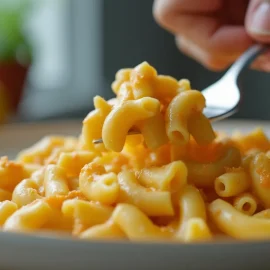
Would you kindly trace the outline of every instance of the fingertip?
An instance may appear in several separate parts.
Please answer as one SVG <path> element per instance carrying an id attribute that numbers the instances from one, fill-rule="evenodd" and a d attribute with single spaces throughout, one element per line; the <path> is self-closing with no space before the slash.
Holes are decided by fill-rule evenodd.
<path id="1" fill-rule="evenodd" d="M 163 21 L 163 16 L 164 16 L 162 8 L 160 6 L 160 1 L 156 0 L 155 0 L 153 4 L 152 10 L 153 16 L 156 22 L 160 24 L 162 24 L 159 22 Z"/>
<path id="2" fill-rule="evenodd" d="M 153 9 L 152 10 L 155 21 L 160 25 L 165 28 L 169 28 L 171 20 L 173 8 L 173 1 L 167 0 L 169 1 L 159 0 L 155 0 L 153 5 Z"/>
<path id="3" fill-rule="evenodd" d="M 259 42 L 266 43 L 270 43 L 270 1 L 268 0 L 263 0 L 265 1 L 259 0 L 253 0 L 255 1 L 251 1 L 251 3 L 246 19 L 246 28 L 249 35 L 255 40 Z"/>

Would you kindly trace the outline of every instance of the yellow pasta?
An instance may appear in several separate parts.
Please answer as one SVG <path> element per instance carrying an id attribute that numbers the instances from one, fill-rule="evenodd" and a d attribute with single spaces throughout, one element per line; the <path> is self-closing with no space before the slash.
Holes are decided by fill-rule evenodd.
<path id="1" fill-rule="evenodd" d="M 154 88 L 153 90 L 152 82 L 153 78 L 155 78 L 157 74 L 157 71 L 146 62 L 143 62 L 137 66 L 131 71 L 130 76 L 130 82 L 132 86 L 133 95 L 135 99 L 139 99 L 145 97 L 152 97 L 154 93 Z"/>
<path id="2" fill-rule="evenodd" d="M 252 182 L 253 189 L 257 196 L 263 203 L 267 208 L 270 207 L 270 160 L 264 153 L 260 153 L 255 156 L 250 164 L 250 171 Z"/>
<path id="3" fill-rule="evenodd" d="M 52 214 L 52 210 L 50 206 L 45 202 L 41 200 L 36 200 L 38 201 L 35 201 L 30 204 L 24 206 L 18 210 L 13 213 L 6 221 L 4 224 L 3 229 L 6 231 L 30 231 L 38 229 L 42 227 L 50 218 Z"/>
<path id="4" fill-rule="evenodd" d="M 218 199 L 211 203 L 209 207 L 210 215 L 212 219 L 221 231 L 237 239 L 270 239 L 270 220 L 261 218 L 251 217 L 242 213 L 234 208 L 233 206 L 226 202 L 220 199 Z"/>
<path id="5" fill-rule="evenodd" d="M 110 221 L 99 225 L 96 225 L 86 230 L 79 235 L 80 238 L 85 239 L 106 239 L 104 240 L 111 239 L 117 239 L 126 238 L 125 234 L 123 232 L 119 227 L 112 222 Z"/>
<path id="6" fill-rule="evenodd" d="M 149 81 L 144 79 L 142 81 L 140 75 L 137 74 L 133 77 L 131 74 L 131 85 L 134 86 L 130 89 L 132 89 L 132 94 L 134 98 L 134 99 L 138 99 L 146 97 L 152 97 L 153 95 L 153 88 L 150 82 Z"/>
<path id="7" fill-rule="evenodd" d="M 149 149 L 155 149 L 163 145 L 168 142 L 168 139 L 165 128 L 165 123 L 164 118 L 161 112 L 156 112 L 158 113 L 154 116 L 145 120 L 140 123 L 137 124 L 138 128 L 143 136 L 146 144 Z M 157 137 L 156 134 L 160 134 Z"/>
<path id="8" fill-rule="evenodd" d="M 56 165 L 48 165 L 45 171 L 44 180 L 44 184 L 45 196 L 61 195 L 65 195 L 68 194 L 69 190 L 66 174 L 64 169 L 61 168 Z"/>
<path id="9" fill-rule="evenodd" d="M 25 163 L 24 165 L 23 163 L 24 174 L 24 178 L 28 178 L 35 172 L 41 169 L 42 167 L 41 165 L 37 164 L 29 163 Z"/>
<path id="10" fill-rule="evenodd" d="M 189 90 L 191 90 L 191 85 L 189 80 L 185 79 L 182 79 L 178 81 L 179 86 L 178 91 L 181 92 Z"/>
<path id="11" fill-rule="evenodd" d="M 187 181 L 187 169 L 185 165 L 182 161 L 176 161 L 161 167 L 154 167 L 148 168 L 135 172 L 136 177 L 141 184 L 147 187 L 154 188 L 162 191 L 166 191 L 175 192 L 179 190 L 186 185 Z"/>
<path id="12" fill-rule="evenodd" d="M 154 116 L 158 113 L 160 105 L 158 100 L 149 97 L 145 97 L 138 100 L 132 101 L 128 101 L 121 106 L 114 108 L 105 120 L 102 131 L 102 136 L 104 144 L 107 149 L 112 150 L 118 152 L 122 150 L 126 139 L 126 136 L 129 130 L 140 121 L 145 120 Z"/>
<path id="13" fill-rule="evenodd" d="M 263 218 L 270 219 L 270 209 L 266 209 L 262 211 L 257 213 L 258 214 L 253 215 L 254 217 L 259 218 Z"/>
<path id="14" fill-rule="evenodd" d="M 203 96 L 200 92 L 193 90 L 183 92 L 177 95 L 171 102 L 167 109 L 166 116 L 167 135 L 172 143 L 179 144 L 186 144 L 189 140 L 190 133 L 188 129 L 189 118 L 194 114 L 200 114 L 205 106 L 205 100 Z M 214 139 L 214 135 L 211 125 L 205 126 L 205 127 L 208 130 L 204 131 L 204 136 L 208 133 L 206 141 L 209 143 Z M 191 131 L 197 133 L 196 128 L 192 125 Z M 198 138 L 198 136 L 195 137 Z"/>
<path id="15" fill-rule="evenodd" d="M 3 189 L 0 189 L 0 202 L 7 200 L 11 200 L 12 196 L 12 193 Z"/>
<path id="16" fill-rule="evenodd" d="M 58 233 L 61 232 L 66 234 L 70 234 L 70 232 L 73 228 L 73 218 L 68 216 L 66 216 L 63 214 L 59 205 L 55 205 L 51 203 L 50 204 L 50 199 L 48 202 L 51 208 L 51 213 L 48 219 L 42 226 L 39 230 L 54 231 Z"/>
<path id="17" fill-rule="evenodd" d="M 0 225 L 2 226 L 11 215 L 18 209 L 17 205 L 13 202 L 7 200 L 0 203 Z"/>
<path id="18" fill-rule="evenodd" d="M 71 190 L 79 190 L 79 177 L 69 177 L 68 180 L 68 186 L 69 186 Z"/>
<path id="19" fill-rule="evenodd" d="M 251 132 L 247 135 L 242 134 L 239 132 L 234 133 L 233 136 L 234 141 L 236 142 L 239 147 L 244 153 L 250 150 L 256 149 L 259 150 L 265 151 L 270 150 L 270 143 L 267 137 L 261 128 L 257 128 Z"/>
<path id="20" fill-rule="evenodd" d="M 210 230 L 205 220 L 201 218 L 192 218 L 186 221 L 186 230 L 184 236 L 184 241 L 187 242 L 203 242 L 211 240 L 213 236 L 212 235 Z"/>
<path id="21" fill-rule="evenodd" d="M 39 164 L 44 164 L 45 159 L 49 157 L 50 155 L 55 149 L 60 148 L 63 150 L 70 150 L 75 149 L 77 142 L 76 138 L 70 137 L 53 136 L 49 136 L 44 138 L 38 142 L 30 148 L 23 151 L 19 153 L 18 157 L 17 155 L 17 160 L 21 162 Z"/>
<path id="22" fill-rule="evenodd" d="M 107 116 L 110 112 L 112 107 L 102 98 L 98 96 L 94 98 L 94 105 L 96 109 L 88 114 L 84 120 L 83 122 L 82 135 L 83 141 L 85 145 L 86 145 L 88 149 L 93 149 L 93 146 L 92 141 L 101 137 L 103 124 Z"/>
<path id="23" fill-rule="evenodd" d="M 195 140 L 199 145 L 207 145 L 212 142 L 215 138 L 215 134 L 208 119 L 201 113 L 192 113 L 188 120 L 188 130 Z M 203 129 L 203 133 L 201 132 Z"/>
<path id="24" fill-rule="evenodd" d="M 212 187 L 214 184 L 214 180 L 219 176 L 223 174 L 226 170 L 226 168 L 233 167 L 238 167 L 241 163 L 241 157 L 240 153 L 238 149 L 234 147 L 228 147 L 221 158 L 215 162 L 206 163 L 202 163 L 193 161 L 186 161 L 186 165 L 188 169 L 188 174 L 190 179 L 194 182 L 196 186 L 201 187 Z"/>
<path id="25" fill-rule="evenodd" d="M 44 193 L 44 177 L 46 168 L 41 168 L 43 169 L 40 169 L 36 171 L 31 175 L 31 179 L 35 182 L 38 187 L 38 190 L 39 194 L 44 195 L 45 191 Z"/>
<path id="26" fill-rule="evenodd" d="M 131 172 L 126 171 L 120 173 L 118 177 L 121 191 L 120 200 L 121 202 L 125 202 L 134 204 L 149 216 L 165 216 L 169 215 L 169 216 L 174 214 L 174 210 L 172 204 L 170 192 L 166 191 L 154 191 L 150 189 L 144 187 L 139 184 L 136 179 L 135 175 Z"/>
<path id="27" fill-rule="evenodd" d="M 0 188 L 11 191 L 24 177 L 24 169 L 22 165 L 16 162 L 10 161 L 9 161 L 7 157 L 1 157 L 0 162 Z"/>
<path id="28" fill-rule="evenodd" d="M 164 103 L 169 102 L 177 95 L 180 90 L 179 89 L 187 87 L 187 86 L 188 85 L 184 86 L 185 83 L 181 82 L 180 84 L 175 78 L 169 76 L 159 75 L 158 75 L 154 81 L 153 83 L 154 85 L 155 96 Z"/>
<path id="29" fill-rule="evenodd" d="M 71 217 L 75 219 L 77 219 L 84 225 L 88 227 L 106 222 L 111 216 L 113 209 L 112 207 L 103 205 L 99 203 L 92 202 L 76 199 L 71 199 L 65 201 L 62 206 L 62 213 L 67 217 Z"/>
<path id="30" fill-rule="evenodd" d="M 130 77 L 130 72 L 131 74 L 132 69 L 123 69 L 119 70 L 116 74 L 115 79 L 116 79 L 112 84 L 112 90 L 113 90 L 116 95 L 117 93 L 118 92 L 121 85 L 123 83 L 127 81 L 129 81 Z"/>
<path id="31" fill-rule="evenodd" d="M 119 88 L 117 96 L 118 96 L 117 100 L 115 101 L 114 106 L 120 106 L 125 102 L 129 100 L 134 100 L 134 94 L 133 89 L 130 82 L 123 82 L 125 83 L 121 84 L 120 88 Z"/>
<path id="32" fill-rule="evenodd" d="M 186 230 L 189 228 L 187 225 L 190 220 L 194 218 L 198 218 L 203 220 L 206 221 L 206 210 L 204 201 L 199 191 L 199 190 L 192 186 L 187 185 L 180 195 L 179 203 L 180 211 L 179 227 L 177 232 L 176 234 L 176 238 L 180 239 L 180 240 L 185 238 L 187 234 Z"/>
<path id="33" fill-rule="evenodd" d="M 25 179 L 16 186 L 13 192 L 12 197 L 12 201 L 17 204 L 18 207 L 21 207 L 25 205 L 29 204 L 37 199 L 41 199 L 42 197 L 38 192 L 38 187 L 36 183 L 31 179 Z"/>
<path id="34" fill-rule="evenodd" d="M 178 79 L 165 75 L 158 74 L 157 70 L 148 63 L 144 62 L 134 67 L 118 71 L 112 84 L 112 89 L 115 95 L 112 99 L 106 100 L 99 96 L 94 97 L 94 110 L 83 119 L 81 134 L 77 137 L 53 135 L 45 137 L 32 146 L 20 152 L 15 161 L 4 157 L 0 157 L 0 226 L 3 231 L 49 233 L 87 240 L 164 241 L 187 243 L 194 242 L 219 241 L 225 237 L 243 240 L 270 239 L 270 141 L 262 129 L 256 129 L 247 134 L 235 133 L 230 137 L 225 133 L 213 130 L 210 122 L 203 113 L 206 103 L 205 99 L 201 92 L 194 90 L 187 79 Z"/>
<path id="35" fill-rule="evenodd" d="M 76 152 L 62 153 L 61 153 L 57 162 L 58 166 L 63 168 L 68 176 L 76 177 L 77 176 L 78 177 L 83 166 L 91 162 L 95 156 L 94 153 L 86 151 L 74 151 Z"/>
<path id="36" fill-rule="evenodd" d="M 245 193 L 236 197 L 233 204 L 236 209 L 241 212 L 250 216 L 254 214 L 257 208 L 257 201 L 255 197 L 251 194 L 249 193 Z"/>
<path id="37" fill-rule="evenodd" d="M 168 239 L 170 236 L 170 232 L 163 230 L 157 226 L 155 226 L 147 216 L 135 206 L 127 204 L 119 204 L 114 211 L 112 217 L 113 222 L 119 226 L 120 228 L 130 240 L 139 240 L 143 241 L 148 240 L 157 240 Z"/>
<path id="38" fill-rule="evenodd" d="M 230 197 L 238 195 L 243 192 L 247 190 L 249 188 L 250 182 L 248 174 L 243 170 L 239 170 L 234 172 L 230 172 L 223 174 L 215 179 L 215 190 L 217 194 L 221 197 Z"/>
<path id="39" fill-rule="evenodd" d="M 110 205 L 116 202 L 119 194 L 119 185 L 116 173 L 106 173 L 104 167 L 93 162 L 85 166 L 82 170 L 79 179 L 79 185 L 80 189 L 83 193 L 89 200 L 98 201 L 102 203 Z"/>

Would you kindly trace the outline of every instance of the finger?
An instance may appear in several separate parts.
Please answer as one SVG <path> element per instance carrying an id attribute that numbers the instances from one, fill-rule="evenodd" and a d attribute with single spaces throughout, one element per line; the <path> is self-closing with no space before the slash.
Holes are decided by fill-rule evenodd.
<path id="1" fill-rule="evenodd" d="M 156 20 L 161 25 L 168 30 L 174 33 L 178 31 L 175 21 L 181 14 L 191 14 L 189 13 L 198 14 L 204 13 L 211 14 L 221 9 L 223 4 L 223 0 L 203 0 L 205 1 L 197 0 L 155 0 L 153 8 L 153 13 Z"/>
<path id="2" fill-rule="evenodd" d="M 197 15 L 180 15 L 177 19 L 176 25 L 178 30 L 177 30 L 176 34 L 184 37 L 192 41 L 202 47 L 206 50 L 212 51 L 214 53 L 221 53 L 223 54 L 236 53 L 238 54 L 244 51 L 252 45 L 252 39 L 248 35 L 245 30 L 244 26 L 230 25 L 223 25 L 219 18 L 215 18 Z"/>
<path id="3" fill-rule="evenodd" d="M 180 35 L 188 39 L 202 47 L 205 50 L 211 51 L 213 53 L 238 54 L 244 51 L 252 45 L 252 40 L 243 26 L 229 25 L 224 24 L 224 17 L 226 18 L 224 11 L 224 7 L 226 12 L 229 11 L 229 15 L 232 15 L 232 7 L 229 5 L 231 1 L 206 0 L 202 1 L 198 0 L 157 0 L 154 9 L 159 10 L 157 13 L 163 25 L 175 34 Z M 246 10 L 246 3 L 242 0 L 238 0 L 235 9 L 237 10 L 241 9 Z M 222 11 L 221 16 L 217 16 L 209 15 L 215 11 L 217 12 L 222 7 Z M 208 15 L 199 12 L 208 12 Z M 228 3 L 225 6 L 224 3 Z"/>
<path id="4" fill-rule="evenodd" d="M 269 43 L 270 43 L 270 1 L 268 0 L 254 0 L 250 2 L 250 3 L 246 17 L 246 19 L 245 23 L 247 31 L 250 35 L 251 37 L 260 42 Z"/>
<path id="5" fill-rule="evenodd" d="M 238 56 L 236 55 L 225 55 L 219 54 L 217 55 L 203 49 L 201 47 L 194 43 L 180 36 L 179 36 L 177 37 L 176 38 L 176 43 L 178 48 L 185 54 L 199 62 L 207 68 L 214 71 L 221 71 L 228 67 Z"/>

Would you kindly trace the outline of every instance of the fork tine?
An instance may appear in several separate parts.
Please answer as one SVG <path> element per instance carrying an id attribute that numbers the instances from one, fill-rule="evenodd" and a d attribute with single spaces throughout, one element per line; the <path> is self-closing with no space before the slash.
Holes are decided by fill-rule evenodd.
<path id="1" fill-rule="evenodd" d="M 128 135 L 133 135 L 140 134 L 140 132 L 135 130 L 130 130 L 128 133 Z M 103 142 L 102 138 L 94 140 L 93 141 L 94 144 L 98 144 L 103 143 Z"/>
<path id="2" fill-rule="evenodd" d="M 103 140 L 101 139 L 95 139 L 97 140 L 93 140 L 93 144 L 99 144 L 103 143 Z"/>

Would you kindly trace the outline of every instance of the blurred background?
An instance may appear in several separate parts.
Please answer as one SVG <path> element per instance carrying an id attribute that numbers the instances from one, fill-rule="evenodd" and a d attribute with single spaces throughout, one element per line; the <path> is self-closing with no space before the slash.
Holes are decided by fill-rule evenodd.
<path id="1" fill-rule="evenodd" d="M 180 53 L 176 48 L 173 36 L 162 29 L 155 23 L 152 14 L 152 8 L 153 0 L 6 0 L 0 0 L 0 121 L 4 120 L 8 116 L 8 121 L 38 121 L 52 119 L 83 118 L 92 107 L 92 99 L 94 95 L 98 94 L 108 98 L 112 97 L 110 85 L 117 70 L 126 67 L 132 67 L 143 61 L 147 61 L 156 67 L 159 73 L 175 76 L 177 78 L 189 78 L 194 89 L 202 89 L 219 78 L 223 74 L 208 71 L 199 64 Z M 235 117 L 239 118 L 262 119 L 270 119 L 270 74 L 247 70 L 243 81 L 244 101 L 240 111 Z"/>

